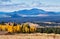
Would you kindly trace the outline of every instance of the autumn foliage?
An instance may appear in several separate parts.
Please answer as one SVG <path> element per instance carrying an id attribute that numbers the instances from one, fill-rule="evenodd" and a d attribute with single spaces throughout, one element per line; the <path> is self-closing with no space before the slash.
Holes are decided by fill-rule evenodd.
<path id="1" fill-rule="evenodd" d="M 35 32 L 36 31 L 36 27 L 32 25 L 31 27 L 28 23 L 24 23 L 20 25 L 21 24 L 11 23 L 6 23 L 5 25 L 1 24 L 0 25 L 0 31 L 6 31 L 10 33 L 19 33 L 17 32 L 28 33 Z"/>

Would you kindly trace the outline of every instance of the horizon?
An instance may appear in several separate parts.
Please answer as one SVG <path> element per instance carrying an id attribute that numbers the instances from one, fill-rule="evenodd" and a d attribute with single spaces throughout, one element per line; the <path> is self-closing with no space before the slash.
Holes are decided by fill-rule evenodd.
<path id="1" fill-rule="evenodd" d="M 44 18 L 52 16 L 56 16 L 60 16 L 60 0 L 0 0 L 0 18 L 14 18 L 23 17 L 21 19 L 24 17 L 37 17 L 37 18 L 40 17 Z M 54 18 L 55 17 L 53 17 L 53 18 Z M 41 18 L 39 18 L 39 19 L 40 19 Z M 35 19 L 36 19 L 36 18 L 35 18 Z"/>

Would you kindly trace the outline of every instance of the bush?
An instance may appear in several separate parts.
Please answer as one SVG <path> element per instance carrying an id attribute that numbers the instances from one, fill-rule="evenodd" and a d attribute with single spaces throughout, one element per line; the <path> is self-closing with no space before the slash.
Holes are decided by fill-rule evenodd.
<path id="1" fill-rule="evenodd" d="M 53 33 L 60 34 L 60 28 L 37 28 L 37 31 L 35 32 L 44 33 Z"/>

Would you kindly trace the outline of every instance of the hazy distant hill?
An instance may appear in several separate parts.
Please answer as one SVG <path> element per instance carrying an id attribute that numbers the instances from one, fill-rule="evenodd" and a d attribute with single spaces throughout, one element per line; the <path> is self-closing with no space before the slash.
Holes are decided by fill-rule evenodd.
<path id="1" fill-rule="evenodd" d="M 3 17 L 14 17 L 12 18 L 17 17 L 35 17 L 48 16 L 60 16 L 60 12 L 50 12 L 39 9 L 34 8 L 30 10 L 22 10 L 11 12 L 0 12 L 0 18 Z"/>
<path id="2" fill-rule="evenodd" d="M 35 15 L 47 13 L 43 10 L 34 8 L 35 9 L 27 10 L 22 10 L 14 12 L 12 13 L 16 13 L 28 15 Z"/>
<path id="3" fill-rule="evenodd" d="M 60 12 L 50 12 L 39 9 L 33 8 L 35 9 L 27 10 L 22 10 L 11 12 L 0 12 L 0 23 L 1 21 L 10 22 L 10 21 L 13 22 L 21 22 L 19 23 L 24 22 L 42 22 L 47 21 L 60 22 Z"/>

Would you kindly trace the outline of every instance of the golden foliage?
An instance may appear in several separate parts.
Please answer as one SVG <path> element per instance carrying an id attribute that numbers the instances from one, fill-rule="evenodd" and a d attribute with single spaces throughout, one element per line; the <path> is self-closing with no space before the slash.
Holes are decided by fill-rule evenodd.
<path id="1" fill-rule="evenodd" d="M 21 25 L 19 24 L 18 24 L 15 26 L 7 24 L 5 25 L 0 25 L 0 30 L 5 31 L 12 33 L 17 32 L 27 32 L 25 33 L 34 32 L 36 31 L 36 27 L 32 25 L 31 26 L 27 23 L 25 23 Z"/>
<path id="2" fill-rule="evenodd" d="M 35 32 L 36 31 L 36 27 L 34 26 L 30 26 L 29 24 L 25 23 L 24 23 L 22 27 L 23 27 L 22 30 L 24 32 L 28 32 L 26 33 L 31 32 Z"/>
<path id="3" fill-rule="evenodd" d="M 17 32 L 21 32 L 21 25 L 17 25 L 16 28 Z"/>
<path id="4" fill-rule="evenodd" d="M 36 27 L 32 26 L 31 25 L 30 30 L 31 32 L 35 32 L 36 31 Z"/>
<path id="5" fill-rule="evenodd" d="M 8 32 L 13 33 L 13 26 L 8 25 L 7 30 Z"/>

